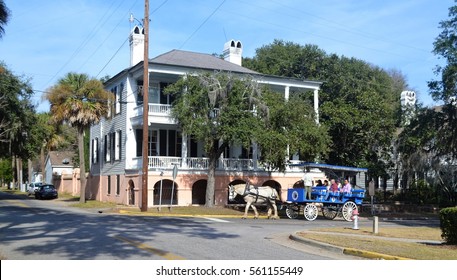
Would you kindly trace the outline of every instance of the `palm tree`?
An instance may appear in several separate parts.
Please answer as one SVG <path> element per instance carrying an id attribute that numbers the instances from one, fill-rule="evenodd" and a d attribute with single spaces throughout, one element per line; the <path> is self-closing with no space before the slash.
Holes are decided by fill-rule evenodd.
<path id="1" fill-rule="evenodd" d="M 9 17 L 10 10 L 7 8 L 4 2 L 4 0 L 0 0 L 0 39 L 4 33 L 4 28 L 3 26 L 7 24 Z"/>
<path id="2" fill-rule="evenodd" d="M 78 141 L 80 165 L 80 203 L 86 203 L 85 191 L 86 183 L 84 153 L 84 131 L 89 128 L 92 124 L 98 123 L 102 117 L 106 116 L 110 108 L 110 101 L 114 99 L 111 92 L 104 90 L 103 85 L 99 80 L 92 78 L 85 74 L 69 73 L 57 82 L 58 83 L 49 89 L 46 94 L 46 99 L 50 102 L 52 118 L 58 122 L 64 122 L 76 128 L 78 132 Z"/>

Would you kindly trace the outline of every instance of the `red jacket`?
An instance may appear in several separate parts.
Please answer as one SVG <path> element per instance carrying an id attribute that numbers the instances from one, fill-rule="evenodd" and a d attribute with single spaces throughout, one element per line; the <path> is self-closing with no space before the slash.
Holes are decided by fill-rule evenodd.
<path id="1" fill-rule="evenodd" d="M 338 184 L 337 183 L 333 183 L 330 187 L 330 191 L 334 192 L 338 192 L 340 190 L 338 188 Z"/>

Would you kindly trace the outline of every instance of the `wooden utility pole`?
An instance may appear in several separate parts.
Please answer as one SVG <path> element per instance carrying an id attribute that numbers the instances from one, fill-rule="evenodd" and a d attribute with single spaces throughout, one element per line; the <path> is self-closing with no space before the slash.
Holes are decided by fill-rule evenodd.
<path id="1" fill-rule="evenodd" d="M 148 107 L 149 80 L 148 62 L 149 62 L 148 56 L 149 42 L 149 0 L 145 0 L 145 7 L 143 24 L 144 38 L 143 80 L 143 123 L 142 158 L 142 189 L 141 212 L 146 212 L 148 208 L 148 169 L 149 165 L 148 160 L 148 142 L 149 136 Z"/>

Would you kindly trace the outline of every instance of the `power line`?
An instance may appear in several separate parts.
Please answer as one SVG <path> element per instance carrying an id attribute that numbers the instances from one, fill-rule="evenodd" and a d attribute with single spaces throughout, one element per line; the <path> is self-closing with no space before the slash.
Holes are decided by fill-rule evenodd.
<path id="1" fill-rule="evenodd" d="M 105 43 L 119 26 L 123 21 L 124 23 L 124 17 L 122 17 L 117 24 L 106 37 L 97 47 L 91 55 L 87 57 L 87 58 L 84 62 L 79 68 L 79 69 L 83 67 L 98 51 L 101 47 L 101 46 L 105 44 Z M 139 0 L 137 0 L 131 5 L 130 9 L 134 7 L 138 1 Z M 125 42 L 123 42 L 121 46 L 125 44 Z M 113 57 L 109 60 L 111 61 Z M 115 52 L 117 53 L 119 50 Z M 105 66 L 106 68 L 106 65 Z"/>
<path id="2" fill-rule="evenodd" d="M 129 35 L 126 39 L 117 50 L 111 57 L 108 61 L 99 72 L 96 76 L 97 78 L 101 73 L 108 65 L 114 58 L 122 48 L 128 40 L 129 39 Z M 150 13 L 150 15 L 154 14 L 157 11 L 165 4 L 169 1 L 167 0 L 165 0 L 155 9 Z M 102 44 L 107 40 L 107 39 L 113 32 L 117 27 L 124 19 L 121 19 L 123 20 L 119 22 L 107 38 L 104 40 Z M 138 0 L 136 0 L 132 6 L 131 7 L 131 8 L 135 5 Z M 98 48 L 97 49 L 98 51 Z"/>
<path id="3" fill-rule="evenodd" d="M 128 36 L 117 50 L 111 57 L 108 61 L 98 73 L 95 77 L 98 77 L 100 74 L 108 65 L 117 54 L 122 48 L 128 40 L 129 39 Z"/>
<path id="4" fill-rule="evenodd" d="M 62 66 L 52 77 L 46 84 L 47 85 L 48 84 L 55 79 L 60 72 L 68 65 L 96 34 L 96 29 L 98 29 L 98 25 L 100 24 L 107 14 L 109 10 L 112 6 L 110 6 L 110 7 L 100 19 L 98 22 L 81 43 L 72 54 L 70 57 Z M 111 14 L 110 16 L 120 7 L 120 4 Z M 102 27 L 107 21 L 107 20 L 101 25 Z M 121 3 L 122 5 L 122 0 Z M 114 4 L 113 2 L 112 5 Z"/>
<path id="5" fill-rule="evenodd" d="M 226 1 L 227 0 L 223 0 L 213 11 L 197 28 L 182 44 L 179 48 L 180 49 L 195 35 L 208 20 L 215 14 Z"/>

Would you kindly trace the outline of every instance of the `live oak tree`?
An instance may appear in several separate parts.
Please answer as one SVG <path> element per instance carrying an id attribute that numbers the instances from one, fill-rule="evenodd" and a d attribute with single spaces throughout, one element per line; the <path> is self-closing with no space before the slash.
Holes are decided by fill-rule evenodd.
<path id="1" fill-rule="evenodd" d="M 290 157 L 297 154 L 301 160 L 311 162 L 318 160 L 327 156 L 329 150 L 330 140 L 327 127 L 325 125 L 316 123 L 316 117 L 314 109 L 307 96 L 313 94 L 308 92 L 303 92 L 291 93 L 289 100 L 285 100 L 283 95 L 276 92 L 265 90 L 263 97 L 264 102 L 269 111 L 269 118 L 263 124 L 262 131 L 256 136 L 257 142 L 261 150 L 261 160 L 264 165 L 274 170 L 284 171 Z"/>
<path id="2" fill-rule="evenodd" d="M 209 159 L 209 167 L 205 202 L 205 206 L 210 207 L 214 206 L 215 180 L 215 172 L 218 160 L 225 149 L 231 145 L 236 144 L 248 148 L 254 143 L 258 144 L 261 153 L 260 160 L 263 165 L 273 170 L 284 170 L 288 147 L 292 153 L 298 152 L 313 157 L 326 151 L 326 141 L 324 137 L 318 137 L 326 132 L 323 126 L 318 126 L 315 122 L 312 106 L 302 101 L 296 103 L 292 101 L 287 101 L 278 93 L 274 93 L 252 81 L 249 77 L 242 78 L 226 73 L 218 73 L 199 73 L 185 76 L 176 83 L 166 88 L 166 92 L 175 96 L 175 101 L 172 107 L 172 115 L 177 121 L 183 132 L 197 140 L 203 142 L 206 155 Z M 302 136 L 311 142 L 303 141 Z"/>
<path id="3" fill-rule="evenodd" d="M 433 53 L 443 59 L 446 65 L 437 65 L 435 71 L 436 75 L 439 76 L 439 80 L 433 80 L 428 83 L 431 95 L 435 101 L 441 101 L 444 105 L 441 112 L 436 115 L 440 118 L 440 125 L 438 128 L 436 141 L 437 141 L 435 152 L 439 155 L 444 156 L 450 156 L 453 160 L 457 159 L 457 38 L 456 34 L 457 30 L 457 6 L 453 6 L 449 8 L 449 19 L 442 21 L 439 26 L 442 30 L 438 37 L 435 39 Z"/>
<path id="4" fill-rule="evenodd" d="M 51 105 L 50 111 L 54 120 L 59 123 L 66 123 L 77 129 L 78 133 L 78 144 L 80 163 L 80 202 L 85 203 L 86 199 L 86 195 L 85 191 L 86 185 L 84 153 L 84 131 L 92 125 L 99 122 L 101 118 L 106 116 L 110 109 L 110 104 L 114 98 L 111 92 L 105 90 L 102 83 L 98 80 L 94 78 L 90 78 L 87 74 L 69 73 L 59 80 L 56 85 L 47 90 L 46 97 Z"/>
<path id="5" fill-rule="evenodd" d="M 264 46 L 256 50 L 256 55 L 252 58 L 243 59 L 243 66 L 267 74 L 291 77 L 307 80 L 319 80 L 323 82 L 319 95 L 319 110 L 320 123 L 328 128 L 328 133 L 320 137 L 328 137 L 331 141 L 329 150 L 326 157 L 320 159 L 334 164 L 369 167 L 371 171 L 376 170 L 380 173 L 387 168 L 392 137 L 394 133 L 401 92 L 405 83 L 397 80 L 402 77 L 396 73 L 393 80 L 389 72 L 358 59 L 329 54 L 314 45 L 301 45 L 276 39 L 272 44 Z"/>
<path id="6" fill-rule="evenodd" d="M 263 114 L 263 108 L 259 101 L 261 92 L 258 86 L 248 79 L 239 79 L 232 75 L 222 73 L 202 74 L 187 75 L 171 86 L 167 87 L 166 92 L 175 95 L 175 101 L 172 107 L 172 115 L 178 122 L 183 132 L 197 140 L 204 143 L 204 150 L 209 160 L 209 167 L 205 202 L 205 206 L 210 207 L 214 206 L 215 180 L 215 172 L 218 159 L 225 149 L 232 143 L 240 144 L 246 147 L 250 146 L 253 135 L 260 125 L 259 116 Z M 253 113 L 256 107 L 258 114 Z"/>

